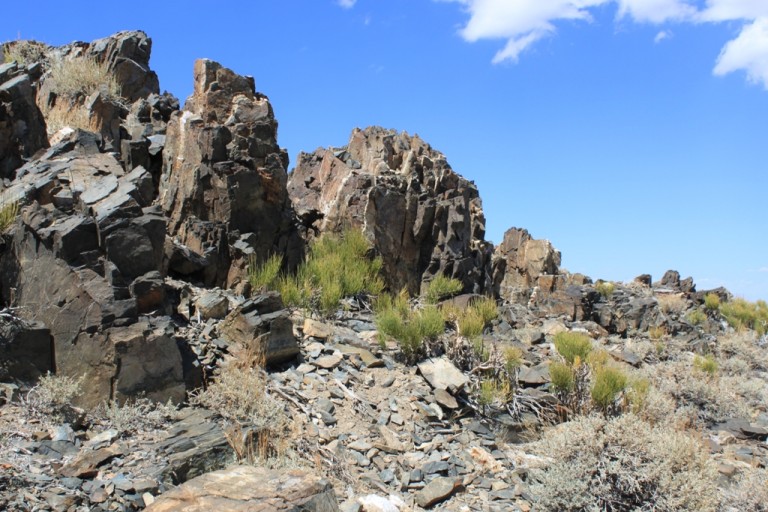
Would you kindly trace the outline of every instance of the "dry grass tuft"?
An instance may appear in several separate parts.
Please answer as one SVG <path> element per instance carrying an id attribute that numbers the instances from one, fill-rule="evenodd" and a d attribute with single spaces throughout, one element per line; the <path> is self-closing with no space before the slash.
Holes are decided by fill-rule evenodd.
<path id="1" fill-rule="evenodd" d="M 103 90 L 111 99 L 119 99 L 121 91 L 113 73 L 109 69 L 108 62 L 99 62 L 92 58 L 83 57 L 68 59 L 60 59 L 53 62 L 51 66 L 49 79 L 53 82 L 53 89 L 56 94 L 64 96 L 75 97 L 82 95 L 87 96 L 98 90 Z"/>

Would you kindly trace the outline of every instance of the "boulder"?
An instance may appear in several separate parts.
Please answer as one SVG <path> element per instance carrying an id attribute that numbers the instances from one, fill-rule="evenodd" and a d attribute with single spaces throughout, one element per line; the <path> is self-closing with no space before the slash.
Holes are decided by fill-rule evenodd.
<path id="1" fill-rule="evenodd" d="M 295 358 L 300 352 L 298 341 L 293 333 L 293 325 L 288 311 L 284 309 L 279 294 L 273 292 L 256 296 L 234 309 L 218 326 L 222 336 L 230 342 L 239 344 L 250 352 L 263 356 L 266 365 L 272 365 L 284 362 Z"/>
<path id="2" fill-rule="evenodd" d="M 9 312 L 0 312 L 0 382 L 10 382 L 15 381 L 32 382 L 54 370 L 53 345 L 50 331 L 41 322 L 26 322 L 14 317 Z"/>
<path id="3" fill-rule="evenodd" d="M 194 90 L 183 111 L 174 113 L 169 120 L 165 144 L 163 173 L 160 184 L 160 203 L 169 220 L 168 232 L 182 244 L 207 260 L 209 268 L 204 275 L 207 285 L 231 285 L 244 278 L 245 262 L 232 262 L 230 245 L 247 233 L 253 233 L 253 254 L 262 260 L 272 253 L 286 254 L 296 262 L 302 253 L 292 245 L 299 241 L 294 234 L 290 205 L 286 188 L 288 158 L 286 152 L 277 145 L 277 124 L 268 97 L 256 92 L 253 78 L 241 76 L 215 62 L 206 59 L 196 61 L 194 68 Z"/>
<path id="4" fill-rule="evenodd" d="M 161 495 L 155 502 L 145 509 L 148 512 L 206 512 L 214 510 L 225 510 L 233 512 L 301 511 L 310 512 L 337 512 L 339 508 L 333 489 L 327 480 L 302 470 L 272 470 L 250 466 L 241 465 L 199 476 Z"/>
<path id="5" fill-rule="evenodd" d="M 535 286 L 539 285 L 540 278 L 556 276 L 560 273 L 561 254 L 552 245 L 548 240 L 534 240 L 527 230 L 513 227 L 506 231 L 502 243 L 494 250 L 493 274 L 495 291 L 501 298 L 513 302 L 524 302 L 528 301 Z M 542 279 L 541 283 L 545 292 L 551 292 L 558 288 L 550 279 Z"/>
<path id="6" fill-rule="evenodd" d="M 35 90 L 30 76 L 15 63 L 0 64 L 0 179 L 12 179 L 16 170 L 27 160 L 39 150 L 49 146 L 44 117 L 35 102 Z"/>
<path id="7" fill-rule="evenodd" d="M 442 274 L 460 279 L 466 291 L 482 292 L 488 280 L 486 273 L 491 247 L 484 239 L 485 221 L 480 198 L 476 186 L 453 171 L 444 156 L 418 137 L 378 127 L 353 130 L 347 147 L 319 149 L 310 154 L 302 153 L 288 181 L 288 190 L 296 213 L 308 237 L 327 232 L 339 232 L 346 228 L 362 229 L 383 261 L 383 275 L 391 289 L 407 288 L 414 295 L 435 275 Z"/>

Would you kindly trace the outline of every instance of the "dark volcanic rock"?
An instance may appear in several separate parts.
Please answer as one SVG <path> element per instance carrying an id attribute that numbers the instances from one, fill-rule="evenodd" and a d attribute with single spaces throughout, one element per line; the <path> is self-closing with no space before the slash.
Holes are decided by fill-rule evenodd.
<path id="1" fill-rule="evenodd" d="M 164 155 L 165 162 L 160 188 L 160 202 L 169 219 L 169 234 L 178 238 L 179 242 L 206 259 L 208 264 L 203 276 L 206 284 L 233 284 L 242 278 L 246 260 L 232 262 L 230 244 L 246 233 L 254 233 L 253 255 L 262 259 L 275 252 L 288 255 L 288 259 L 300 257 L 300 253 L 292 243 L 298 242 L 298 237 L 294 237 L 292 219 L 286 186 L 288 158 L 286 152 L 277 145 L 277 123 L 267 97 L 256 92 L 253 78 L 240 76 L 210 60 L 197 60 L 194 70 L 195 88 L 183 112 L 174 113 L 169 122 Z"/>
<path id="2" fill-rule="evenodd" d="M 39 322 L 29 323 L 3 314 L 0 318 L 0 382 L 7 382 L 16 380 L 25 381 L 33 381 L 45 374 L 54 370 L 53 345 L 50 331 Z"/>
<path id="3" fill-rule="evenodd" d="M 439 273 L 462 280 L 466 291 L 482 292 L 488 280 L 486 274 L 491 248 L 484 240 L 485 224 L 481 201 L 476 186 L 453 171 L 443 155 L 418 137 L 376 127 L 371 127 L 364 130 L 354 129 L 348 145 L 343 148 L 319 149 L 310 154 L 302 153 L 289 181 L 288 188 L 296 213 L 310 236 L 325 232 L 338 232 L 345 228 L 362 229 L 384 261 L 384 276 L 392 289 L 408 288 L 411 293 L 418 293 L 422 285 Z"/>
<path id="4" fill-rule="evenodd" d="M 35 102 L 35 90 L 30 76 L 21 68 L 14 63 L 0 65 L 0 178 L 13 178 L 15 170 L 40 149 L 46 148 L 49 144 L 46 132 L 46 125 L 43 116 Z"/>

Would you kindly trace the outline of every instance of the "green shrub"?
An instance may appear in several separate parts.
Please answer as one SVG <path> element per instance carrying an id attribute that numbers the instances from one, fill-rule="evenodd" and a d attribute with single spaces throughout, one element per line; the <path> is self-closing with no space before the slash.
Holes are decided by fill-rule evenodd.
<path id="1" fill-rule="evenodd" d="M 432 280 L 429 284 L 426 291 L 425 296 L 426 301 L 431 304 L 435 304 L 444 298 L 454 295 L 462 291 L 463 285 L 459 280 L 438 274 Z"/>
<path id="2" fill-rule="evenodd" d="M 381 258 L 370 258 L 368 254 L 370 249 L 364 235 L 359 231 L 346 231 L 340 235 L 326 234 L 313 243 L 305 260 L 299 267 L 294 276 L 282 276 L 275 278 L 274 272 L 278 265 L 276 261 L 270 259 L 261 267 L 255 267 L 255 282 L 259 283 L 264 280 L 272 282 L 281 294 L 286 305 L 294 307 L 313 307 L 324 314 L 330 314 L 337 309 L 342 298 L 364 293 L 377 296 L 384 290 L 384 284 L 379 274 L 382 264 Z"/>
<path id="3" fill-rule="evenodd" d="M 718 364 L 713 355 L 707 353 L 704 357 L 697 355 L 694 356 L 693 364 L 694 368 L 707 374 L 710 376 L 714 376 L 717 372 L 718 368 Z"/>
<path id="4" fill-rule="evenodd" d="M 615 291 L 615 287 L 614 283 L 605 281 L 599 281 L 595 286 L 595 290 L 606 299 L 610 298 Z"/>
<path id="5" fill-rule="evenodd" d="M 471 307 L 462 312 L 462 313 L 456 321 L 459 334 L 465 338 L 472 339 L 481 335 L 485 326 L 484 320 L 480 313 Z"/>
<path id="6" fill-rule="evenodd" d="M 592 349 L 592 344 L 590 338 L 585 334 L 573 332 L 561 332 L 555 335 L 554 340 L 555 347 L 560 355 L 572 366 L 576 361 L 584 362 Z"/>
<path id="7" fill-rule="evenodd" d="M 248 276 L 252 290 L 260 292 L 277 289 L 283 260 L 283 255 L 273 254 L 260 264 L 256 260 L 253 256 L 249 259 Z"/>
<path id="8" fill-rule="evenodd" d="M 568 364 L 557 361 L 552 361 L 549 366 L 549 371 L 551 380 L 551 384 L 555 391 L 561 393 L 569 393 L 573 391 L 575 386 L 575 377 L 573 368 Z"/>
<path id="9" fill-rule="evenodd" d="M 480 387 L 478 395 L 478 403 L 482 406 L 488 406 L 492 404 L 495 400 L 498 394 L 498 386 L 495 380 L 491 379 L 485 379 L 480 383 Z"/>
<path id="10" fill-rule="evenodd" d="M 433 340 L 440 336 L 445 330 L 445 322 L 440 311 L 435 306 L 430 306 L 417 310 L 411 310 L 407 294 L 404 290 L 394 297 L 386 294 L 379 297 L 375 305 L 375 322 L 380 335 L 385 338 L 390 338 L 397 341 L 403 355 L 408 361 L 414 361 L 422 354 L 424 340 Z"/>
<path id="11" fill-rule="evenodd" d="M 491 297 L 483 297 L 473 302 L 470 307 L 476 311 L 482 318 L 485 326 L 487 325 L 499 316 L 497 301 Z"/>
<path id="12" fill-rule="evenodd" d="M 0 232 L 4 232 L 11 224 L 13 224 L 18 215 L 19 208 L 18 207 L 18 202 L 12 201 L 0 201 Z"/>
<path id="13" fill-rule="evenodd" d="M 522 350 L 516 347 L 506 347 L 503 354 L 504 360 L 504 364 L 505 368 L 509 374 L 513 373 L 515 369 L 519 368 L 522 364 L 523 360 L 523 354 Z"/>
<path id="14" fill-rule="evenodd" d="M 620 393 L 624 391 L 627 385 L 627 376 L 619 369 L 609 365 L 605 365 L 594 369 L 594 379 L 591 391 L 591 396 L 594 403 L 604 412 L 608 412 L 615 403 Z"/>
<path id="15" fill-rule="evenodd" d="M 81 95 L 87 96 L 100 89 L 105 91 L 108 96 L 114 99 L 119 99 L 121 91 L 120 87 L 114 75 L 110 70 L 107 62 L 99 62 L 89 57 L 79 57 L 71 59 L 60 59 L 53 62 L 50 69 L 50 79 L 53 84 L 54 92 L 59 95 L 74 97 Z"/>
<path id="16" fill-rule="evenodd" d="M 41 377 L 36 385 L 30 389 L 23 401 L 25 408 L 25 412 L 36 418 L 49 420 L 53 422 L 59 422 L 64 421 L 71 411 L 72 401 L 82 395 L 82 383 L 85 377 L 76 378 L 48 373 L 47 375 Z"/>
<path id="17" fill-rule="evenodd" d="M 705 297 L 704 302 L 705 308 L 710 311 L 715 311 L 719 309 L 721 303 L 720 298 L 717 294 L 713 293 L 708 293 Z"/>
<path id="18" fill-rule="evenodd" d="M 735 330 L 751 329 L 755 330 L 759 336 L 765 334 L 768 330 L 768 304 L 764 301 L 758 301 L 754 303 L 741 299 L 737 299 L 720 304 L 720 313 Z"/>
<path id="19" fill-rule="evenodd" d="M 707 317 L 705 313 L 699 309 L 697 309 L 689 312 L 686 316 L 687 321 L 692 325 L 696 326 L 701 324 L 705 322 Z"/>

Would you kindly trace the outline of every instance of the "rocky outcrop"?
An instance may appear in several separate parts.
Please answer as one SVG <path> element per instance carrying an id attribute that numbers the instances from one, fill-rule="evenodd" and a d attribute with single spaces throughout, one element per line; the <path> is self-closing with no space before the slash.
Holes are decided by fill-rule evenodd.
<path id="1" fill-rule="evenodd" d="M 48 143 L 45 120 L 35 102 L 35 94 L 34 75 L 30 76 L 29 70 L 12 62 L 0 65 L 0 179 L 13 179 L 14 171 L 39 150 L 48 147 Z"/>
<path id="2" fill-rule="evenodd" d="M 502 243 L 494 251 L 494 276 L 498 295 L 502 298 L 514 302 L 522 302 L 528 300 L 534 287 L 539 286 L 539 280 L 544 281 L 550 276 L 558 276 L 560 269 L 561 255 L 548 240 L 534 240 L 527 230 L 513 227 L 505 232 Z"/>
<path id="3" fill-rule="evenodd" d="M 182 275 L 192 271 L 192 276 L 209 285 L 232 285 L 241 280 L 249 256 L 264 259 L 272 253 L 285 254 L 296 262 L 301 253 L 298 237 L 294 236 L 291 212 L 286 188 L 288 156 L 277 144 L 277 123 L 267 97 L 256 92 L 253 78 L 241 76 L 210 60 L 197 60 L 194 69 L 194 94 L 188 99 L 183 112 L 174 113 L 169 122 L 165 148 L 163 174 L 160 186 L 160 203 L 169 220 L 169 233 L 177 243 L 191 250 L 202 263 L 196 266 L 185 264 L 195 257 L 178 257 L 171 263 L 170 272 Z M 176 248 L 177 256 L 182 249 Z"/>
<path id="4" fill-rule="evenodd" d="M 0 311 L 0 382 L 27 381 L 33 381 L 45 374 L 54 370 L 53 346 L 50 331 L 41 322 L 26 322 L 16 317 L 9 310 Z"/>
<path id="5" fill-rule="evenodd" d="M 484 240 L 485 224 L 481 201 L 476 186 L 453 171 L 443 155 L 418 137 L 376 127 L 353 131 L 348 145 L 341 148 L 319 149 L 310 154 L 302 153 L 288 183 L 288 190 L 299 220 L 310 237 L 326 232 L 339 232 L 346 228 L 362 229 L 383 260 L 384 274 L 391 289 L 408 288 L 411 293 L 418 293 L 421 286 L 439 273 L 462 280 L 466 291 L 483 292 L 488 280 L 486 272 L 492 247 Z"/>

